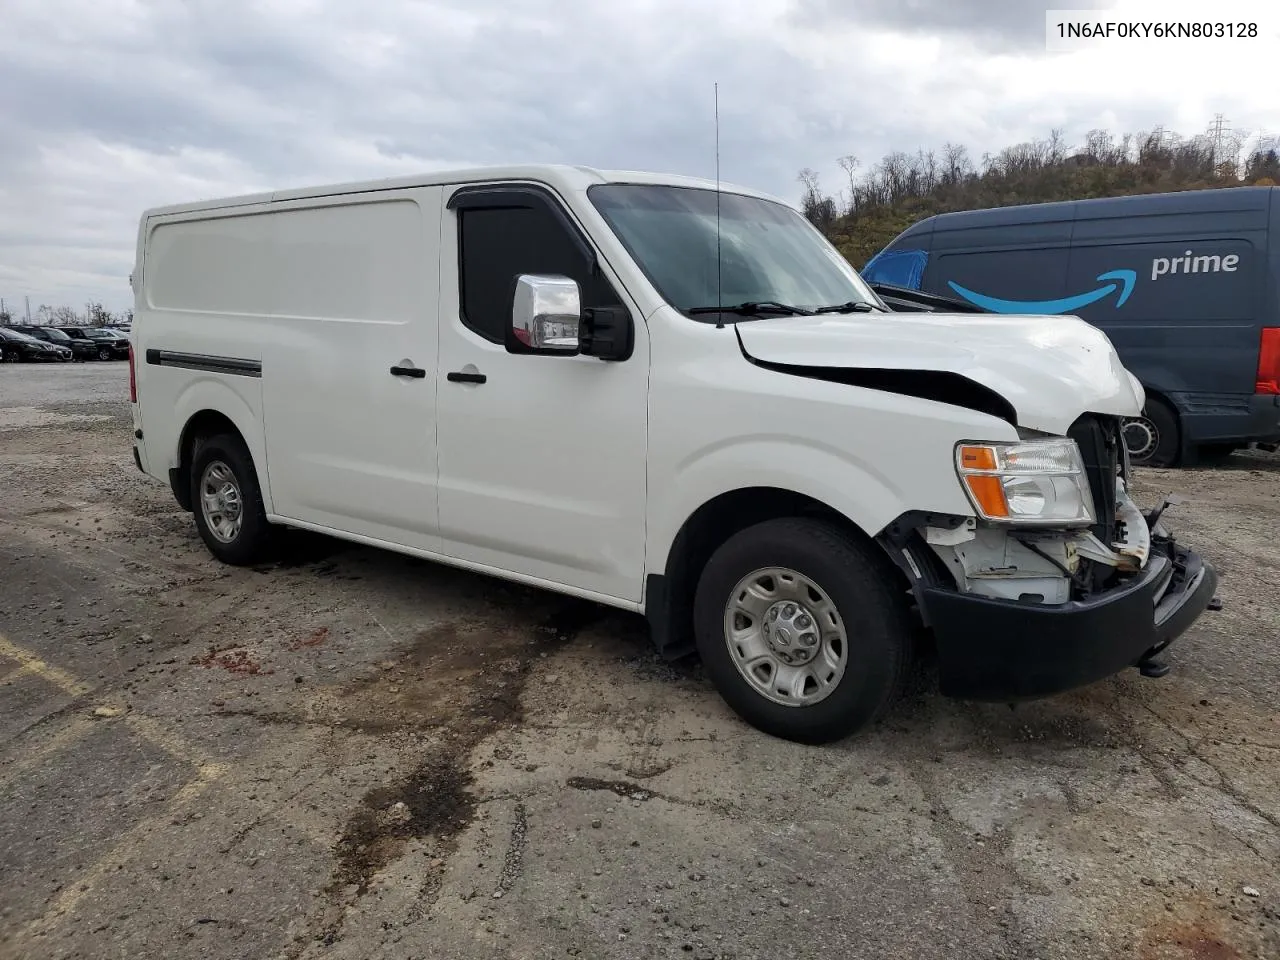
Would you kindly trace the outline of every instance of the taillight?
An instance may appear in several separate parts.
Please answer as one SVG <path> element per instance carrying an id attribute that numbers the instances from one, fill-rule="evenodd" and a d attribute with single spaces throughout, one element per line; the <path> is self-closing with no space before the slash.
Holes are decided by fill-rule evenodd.
<path id="1" fill-rule="evenodd" d="M 1260 350 L 1256 376 L 1255 393 L 1261 394 L 1280 395 L 1280 327 L 1262 328 L 1260 340 Z"/>
<path id="2" fill-rule="evenodd" d="M 135 370 L 134 359 L 134 351 L 131 343 L 128 350 L 129 389 L 131 403 L 137 403 Z"/>

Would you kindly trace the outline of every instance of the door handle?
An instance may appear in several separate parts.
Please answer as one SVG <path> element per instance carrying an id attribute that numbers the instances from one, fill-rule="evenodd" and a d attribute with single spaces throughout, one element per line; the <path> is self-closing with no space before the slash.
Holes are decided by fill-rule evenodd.
<path id="1" fill-rule="evenodd" d="M 447 379 L 451 382 L 484 384 L 487 380 L 486 374 L 476 373 L 458 371 L 454 371 L 447 374 Z"/>
<path id="2" fill-rule="evenodd" d="M 420 379 L 426 377 L 426 371 L 421 368 L 410 366 L 402 366 L 399 365 L 390 367 L 390 373 L 394 376 L 403 376 Z"/>

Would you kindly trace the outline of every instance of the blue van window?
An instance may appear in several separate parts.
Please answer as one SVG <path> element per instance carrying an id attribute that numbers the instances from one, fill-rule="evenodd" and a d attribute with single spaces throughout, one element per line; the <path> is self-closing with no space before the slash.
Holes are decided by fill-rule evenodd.
<path id="1" fill-rule="evenodd" d="M 928 259 L 928 251 L 921 249 L 902 249 L 900 250 L 883 250 L 877 254 L 866 264 L 861 272 L 863 279 L 870 283 L 880 283 L 919 291 Z"/>

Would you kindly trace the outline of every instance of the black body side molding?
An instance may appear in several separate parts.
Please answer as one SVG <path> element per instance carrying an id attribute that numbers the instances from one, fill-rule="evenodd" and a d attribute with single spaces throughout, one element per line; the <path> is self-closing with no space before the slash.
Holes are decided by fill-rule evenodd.
<path id="1" fill-rule="evenodd" d="M 146 363 L 150 365 L 165 366 L 250 377 L 262 377 L 262 363 L 257 360 L 152 349 L 147 349 L 145 355 Z"/>

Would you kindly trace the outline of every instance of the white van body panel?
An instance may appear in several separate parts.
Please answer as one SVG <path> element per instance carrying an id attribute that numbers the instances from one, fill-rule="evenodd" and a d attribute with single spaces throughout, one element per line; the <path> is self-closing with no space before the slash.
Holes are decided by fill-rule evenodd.
<path id="1" fill-rule="evenodd" d="M 770 318 L 743 324 L 739 333 L 749 355 L 767 362 L 805 367 L 909 369 L 957 373 L 994 389 L 1015 407 L 1020 425 L 1049 433 L 1064 434 L 1082 410 L 1122 416 L 1139 416 L 1144 399 L 1104 332 L 1074 316 L 1057 316 L 1047 322 L 1043 316 L 906 313 L 889 318 L 874 314 Z"/>
<path id="2" fill-rule="evenodd" d="M 135 270 L 135 323 L 131 335 L 134 371 L 140 402 L 134 409 L 135 427 L 143 432 L 146 441 L 138 445 L 148 472 L 167 480 L 169 470 L 178 467 L 182 432 L 191 418 L 202 411 L 216 411 L 231 421 L 240 431 L 260 472 L 266 458 L 261 376 L 252 368 L 261 362 L 263 339 L 271 334 L 246 313 L 266 297 L 266 273 L 262 266 L 264 246 L 251 224 L 241 219 L 215 217 L 194 221 L 166 218 L 144 221 L 143 238 L 147 271 Z M 235 373 L 197 368 L 194 358 L 219 358 L 241 368 Z M 213 284 L 209 278 L 236 275 L 238 283 Z M 163 354 L 163 362 L 148 362 L 148 350 Z M 264 502 L 270 507 L 270 490 L 263 484 Z M 137 319 L 143 319 L 142 339 Z"/>
<path id="3" fill-rule="evenodd" d="M 645 574 L 646 463 L 648 430 L 646 402 L 650 365 L 648 328 L 642 321 L 636 324 L 634 353 L 626 362 L 608 363 L 589 356 L 543 357 L 513 354 L 469 329 L 461 320 L 458 235 L 452 216 L 446 216 L 441 234 L 439 429 L 439 500 L 442 552 L 455 559 L 501 569 L 558 585 L 570 584 L 633 606 L 641 604 Z M 628 296 L 628 288 L 605 260 L 601 265 L 635 317 L 641 316 L 639 303 Z M 484 385 L 448 381 L 450 371 L 485 375 Z M 576 207 L 586 198 L 560 194 L 562 200 Z"/>
<path id="4" fill-rule="evenodd" d="M 264 406 L 274 513 L 281 517 L 430 551 L 439 548 L 436 488 L 436 299 L 438 290 L 440 189 L 434 187 L 275 204 L 271 215 L 273 251 L 270 258 L 274 277 L 271 322 L 277 333 L 264 347 Z M 401 364 L 425 371 L 420 379 L 392 376 L 390 367 Z"/>
<path id="5" fill-rule="evenodd" d="M 973 510 L 955 478 L 954 444 L 971 435 L 991 440 L 1017 440 L 1014 426 L 985 414 L 936 402 L 762 369 L 746 361 L 732 328 L 694 323 L 667 307 L 648 320 L 654 342 L 674 345 L 671 354 L 655 356 L 651 378 L 649 476 L 650 500 L 648 550 L 650 573 L 662 573 L 673 542 L 683 524 L 698 508 L 723 494 L 746 488 L 770 487 L 809 496 L 842 514 L 872 536 L 908 509 L 967 515 Z M 753 320 L 738 327 L 743 337 L 751 327 L 768 320 Z"/>
<path id="6" fill-rule="evenodd" d="M 996 387 L 1041 429 L 1063 429 L 1086 408 L 1132 413 L 1133 390 L 1104 336 L 1091 340 L 1077 327 L 1023 329 L 1015 317 L 988 331 L 983 318 L 908 317 L 754 318 L 719 329 L 676 313 L 643 275 L 586 196 L 592 184 L 620 182 L 713 188 L 711 181 L 653 174 L 543 166 L 488 168 L 270 193 L 159 208 L 143 214 L 134 278 L 138 448 L 144 470 L 161 480 L 179 463 L 182 427 L 200 409 L 216 410 L 233 422 L 249 446 L 272 521 L 388 548 L 629 609 L 644 610 L 647 576 L 664 574 L 672 543 L 691 515 L 718 496 L 747 488 L 774 487 L 818 499 L 873 536 L 906 510 L 973 515 L 954 470 L 954 446 L 960 440 L 1016 440 L 1016 428 L 992 416 L 947 404 L 764 369 L 743 354 L 782 364 L 863 365 L 954 370 Z M 605 272 L 636 320 L 635 353 L 624 362 L 511 354 L 459 323 L 457 228 L 446 199 L 467 183 L 532 183 L 547 186 L 591 240 Z M 259 374 L 200 371 L 145 362 L 149 349 L 216 357 L 259 365 Z M 393 378 L 388 368 L 405 360 L 426 372 L 422 379 Z M 448 381 L 453 371 L 483 372 L 484 386 Z M 992 350 L 1011 343 L 1018 349 L 1000 365 Z M 782 202 L 753 190 L 722 184 L 722 190 Z M 1037 401 L 1039 381 L 1053 381 Z"/>

